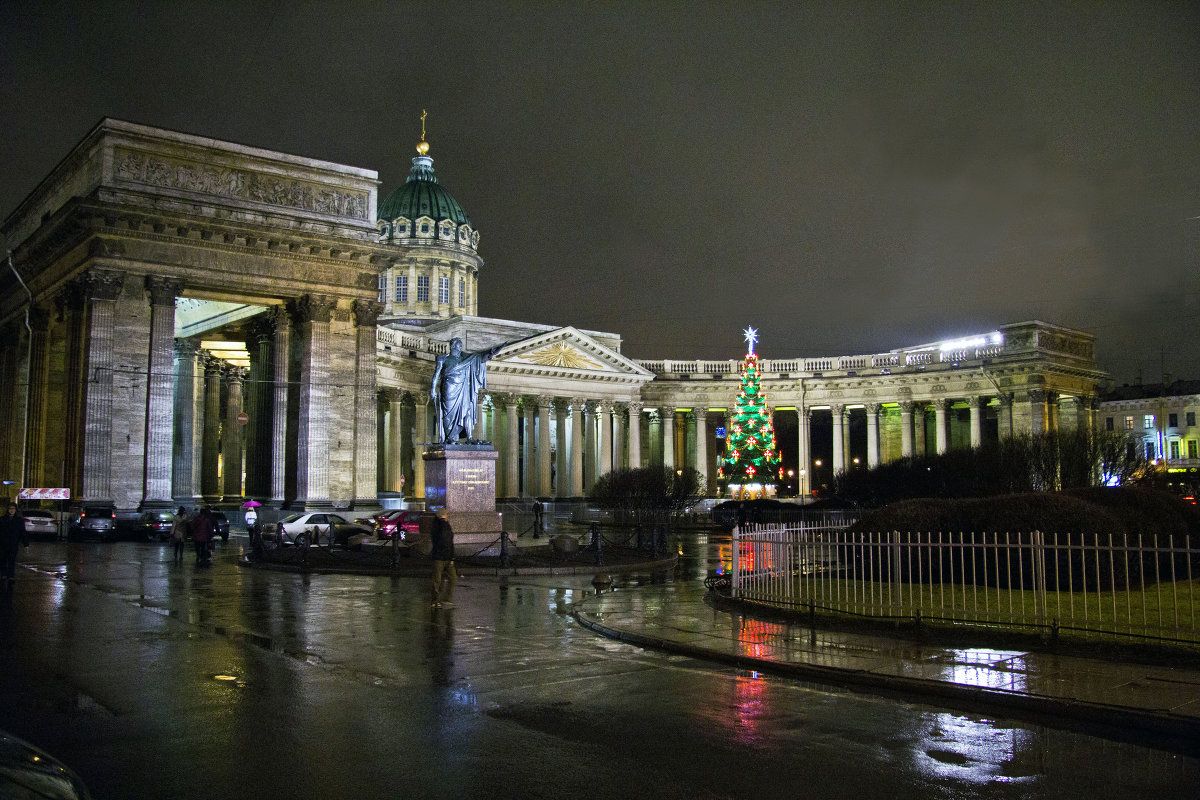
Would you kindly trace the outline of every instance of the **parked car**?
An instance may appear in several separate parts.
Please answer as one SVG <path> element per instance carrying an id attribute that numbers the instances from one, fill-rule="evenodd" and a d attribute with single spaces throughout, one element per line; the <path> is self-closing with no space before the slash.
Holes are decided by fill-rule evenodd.
<path id="1" fill-rule="evenodd" d="M 174 517 L 173 511 L 149 511 L 143 513 L 139 518 L 137 524 L 138 531 L 148 540 L 158 539 L 165 540 L 170 538 Z"/>
<path id="2" fill-rule="evenodd" d="M 352 535 L 373 534 L 370 529 L 360 524 L 353 523 L 338 515 L 324 512 L 308 512 L 291 515 L 278 522 L 261 524 L 263 540 L 276 540 L 283 544 L 292 544 L 302 546 L 307 543 L 328 544 L 331 528 L 335 543 L 346 545 Z"/>
<path id="3" fill-rule="evenodd" d="M 413 510 L 393 509 L 376 514 L 369 518 L 355 520 L 360 524 L 371 527 L 379 538 L 390 540 L 399 528 L 401 541 L 407 540 L 409 536 L 419 531 L 420 512 Z"/>
<path id="4" fill-rule="evenodd" d="M 55 798 L 59 800 L 86 800 L 92 796 L 76 773 L 61 762 L 33 745 L 4 731 L 0 731 L 0 797 L 13 798 Z"/>
<path id="5" fill-rule="evenodd" d="M 36 509 L 26 509 L 21 511 L 25 521 L 25 532 L 31 536 L 41 536 L 58 537 L 58 524 L 52 512 Z"/>
<path id="6" fill-rule="evenodd" d="M 68 539 L 91 538 L 97 538 L 103 541 L 113 541 L 117 536 L 117 521 L 114 507 L 110 505 L 86 505 L 72 523 L 68 531 Z"/>

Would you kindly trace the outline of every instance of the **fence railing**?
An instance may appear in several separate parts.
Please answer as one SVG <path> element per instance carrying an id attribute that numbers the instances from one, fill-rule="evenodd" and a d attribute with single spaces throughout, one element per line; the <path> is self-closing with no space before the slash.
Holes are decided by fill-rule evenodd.
<path id="1" fill-rule="evenodd" d="M 1005 626 L 1050 632 L 1076 631 L 1108 637 L 1150 639 L 1200 645 L 1200 551 L 1189 536 L 1114 535 L 1030 533 L 860 533 L 841 526 L 798 523 L 783 525 L 750 525 L 734 534 L 731 591 L 736 598 L 811 611 L 831 611 L 868 617 L 982 626 Z"/>

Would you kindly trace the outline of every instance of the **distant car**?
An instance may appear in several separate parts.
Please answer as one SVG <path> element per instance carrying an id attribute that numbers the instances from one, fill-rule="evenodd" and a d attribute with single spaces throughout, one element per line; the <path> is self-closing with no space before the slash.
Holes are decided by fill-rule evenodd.
<path id="1" fill-rule="evenodd" d="M 110 505 L 86 505 L 70 527 L 68 533 L 68 539 L 91 538 L 96 538 L 102 541 L 112 541 L 117 538 L 117 521 L 114 507 Z"/>
<path id="2" fill-rule="evenodd" d="M 307 543 L 328 544 L 331 528 L 335 543 L 346 545 L 351 536 L 373 533 L 370 529 L 360 524 L 353 523 L 338 515 L 324 512 L 307 512 L 289 516 L 278 522 L 261 524 L 262 537 L 266 540 L 276 540 L 283 544 L 291 544 L 303 546 Z"/>
<path id="3" fill-rule="evenodd" d="M 143 513 L 138 519 L 136 526 L 138 532 L 148 540 L 165 540 L 170 538 L 175 514 L 169 511 L 149 511 Z"/>
<path id="4" fill-rule="evenodd" d="M 370 518 L 357 520 L 358 523 L 370 526 L 379 538 L 389 540 L 394 536 L 399 528 L 401 541 L 405 541 L 410 536 L 419 532 L 420 512 L 413 510 L 393 509 L 374 515 Z"/>
<path id="5" fill-rule="evenodd" d="M 26 509 L 21 512 L 25 521 L 25 530 L 28 535 L 58 537 L 57 521 L 51 512 L 35 509 Z"/>

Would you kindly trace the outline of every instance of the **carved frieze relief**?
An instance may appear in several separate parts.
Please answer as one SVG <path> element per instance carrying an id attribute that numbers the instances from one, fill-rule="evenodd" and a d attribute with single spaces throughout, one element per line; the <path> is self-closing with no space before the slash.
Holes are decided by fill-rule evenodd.
<path id="1" fill-rule="evenodd" d="M 247 170 L 163 157 L 126 149 L 118 149 L 115 153 L 115 176 L 120 180 L 152 186 L 182 190 L 229 198 L 237 198 L 324 214 L 366 220 L 368 216 L 368 194 L 359 192 L 348 192 L 286 177 L 265 174 Z"/>

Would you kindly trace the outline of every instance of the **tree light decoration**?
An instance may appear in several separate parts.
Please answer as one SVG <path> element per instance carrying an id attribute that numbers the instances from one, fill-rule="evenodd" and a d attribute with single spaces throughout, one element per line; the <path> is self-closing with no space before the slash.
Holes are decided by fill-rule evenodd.
<path id="1" fill-rule="evenodd" d="M 742 364 L 741 387 L 736 398 L 729 423 L 731 432 L 726 441 L 726 467 L 721 476 L 725 478 L 731 495 L 736 499 L 774 496 L 776 489 L 775 475 L 781 470 L 781 458 L 777 448 L 770 412 L 761 385 L 761 368 L 753 347 L 757 341 L 757 332 L 751 327 L 745 331 L 748 349 Z"/>

